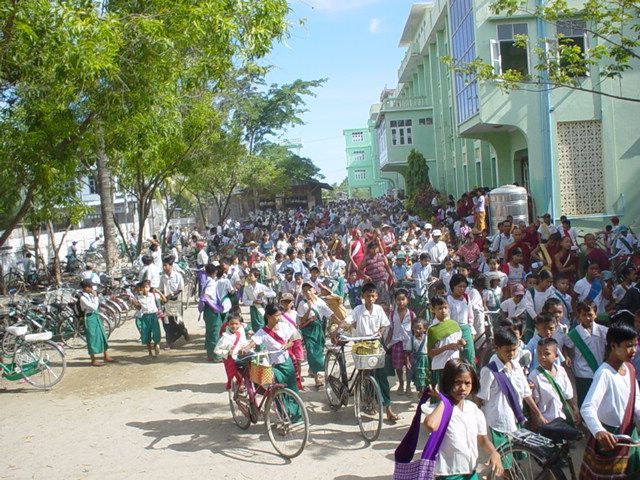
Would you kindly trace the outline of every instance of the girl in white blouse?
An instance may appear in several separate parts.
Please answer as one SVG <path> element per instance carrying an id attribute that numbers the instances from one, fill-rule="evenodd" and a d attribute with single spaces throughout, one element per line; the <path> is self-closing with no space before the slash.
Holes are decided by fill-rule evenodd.
<path id="1" fill-rule="evenodd" d="M 502 476 L 503 470 L 500 455 L 487 437 L 487 424 L 483 413 L 473 402 L 467 399 L 471 394 L 475 394 L 479 388 L 479 380 L 472 366 L 461 359 L 453 359 L 448 361 L 443 370 L 441 379 L 442 392 L 450 401 L 453 407 L 453 411 L 440 450 L 436 459 L 435 475 L 438 480 L 446 480 L 454 478 L 463 478 L 471 480 L 477 480 L 476 467 L 478 459 L 478 445 L 489 455 L 489 464 L 495 476 Z M 430 433 L 438 429 L 442 420 L 445 405 L 440 401 L 435 407 L 427 403 L 422 406 L 423 412 L 427 414 L 424 423 L 425 429 Z"/>
<path id="2" fill-rule="evenodd" d="M 606 334 L 608 357 L 595 373 L 592 384 L 581 408 L 581 413 L 584 423 L 591 434 L 586 447 L 579 479 L 630 478 L 629 474 L 638 472 L 640 468 L 640 448 L 625 448 L 617 446 L 613 434 L 623 434 L 631 436 L 637 442 L 640 437 L 637 430 L 640 425 L 640 390 L 631 361 L 637 350 L 637 334 L 633 327 L 624 323 L 616 323 L 611 325 Z M 629 458 L 625 466 L 624 458 Z"/>

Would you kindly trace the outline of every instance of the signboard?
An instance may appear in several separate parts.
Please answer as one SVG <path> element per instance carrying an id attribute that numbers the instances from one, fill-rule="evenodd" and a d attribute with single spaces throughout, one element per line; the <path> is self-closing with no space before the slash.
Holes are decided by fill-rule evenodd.
<path id="1" fill-rule="evenodd" d="M 284 198 L 284 203 L 286 208 L 299 208 L 297 207 L 308 208 L 308 198 L 305 196 L 289 196 Z"/>

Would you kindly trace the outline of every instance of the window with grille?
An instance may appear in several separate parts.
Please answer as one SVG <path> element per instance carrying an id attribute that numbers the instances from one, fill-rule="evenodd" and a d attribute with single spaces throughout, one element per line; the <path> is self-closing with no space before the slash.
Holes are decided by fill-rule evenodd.
<path id="1" fill-rule="evenodd" d="M 365 152 L 363 151 L 354 151 L 352 155 L 352 158 L 353 162 L 361 162 L 365 160 Z"/>
<path id="2" fill-rule="evenodd" d="M 604 180 L 601 121 L 579 121 L 577 122 L 558 122 L 557 131 L 558 167 L 559 171 L 561 208 L 563 214 L 569 216 L 600 214 L 605 212 Z"/>
<path id="3" fill-rule="evenodd" d="M 98 193 L 97 188 L 97 184 L 95 179 L 93 176 L 89 176 L 88 179 L 88 184 L 89 194 L 96 194 Z"/>
<path id="4" fill-rule="evenodd" d="M 354 180 L 358 180 L 361 181 L 366 180 L 366 170 L 362 169 L 358 169 L 360 170 L 354 170 Z"/>
<path id="5" fill-rule="evenodd" d="M 353 142 L 363 142 L 364 140 L 364 136 L 363 132 L 352 132 L 351 137 Z"/>
<path id="6" fill-rule="evenodd" d="M 412 120 L 391 120 L 390 124 L 392 140 L 392 145 L 396 146 L 401 145 L 413 145 L 412 126 Z"/>
<path id="7" fill-rule="evenodd" d="M 559 20 L 556 25 L 558 37 L 557 42 L 562 45 L 575 46 L 579 48 L 581 56 L 584 57 L 587 48 L 586 25 L 584 20 L 576 19 Z M 586 76 L 589 70 L 580 61 L 578 65 L 573 65 L 561 58 L 561 67 L 571 70 L 575 70 L 577 76 Z"/>

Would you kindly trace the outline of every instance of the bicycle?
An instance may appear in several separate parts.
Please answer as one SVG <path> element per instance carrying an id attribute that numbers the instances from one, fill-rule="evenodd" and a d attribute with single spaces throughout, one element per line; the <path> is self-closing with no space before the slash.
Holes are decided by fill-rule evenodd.
<path id="1" fill-rule="evenodd" d="M 354 337 L 347 337 L 341 334 L 338 338 L 338 343 L 334 346 L 329 346 L 325 358 L 325 391 L 330 406 L 336 410 L 343 406 L 347 406 L 350 396 L 354 395 L 354 411 L 361 434 L 365 440 L 372 442 L 377 439 L 381 431 L 383 410 L 381 389 L 377 381 L 371 374 L 372 370 L 384 367 L 385 359 L 385 353 L 366 355 L 353 354 L 355 364 L 354 369 L 348 377 L 345 353 L 345 345 L 350 342 L 371 341 L 379 342 L 380 336 Z"/>
<path id="2" fill-rule="evenodd" d="M 49 389 L 61 381 L 66 369 L 66 359 L 63 350 L 51 340 L 52 332 L 45 332 L 29 334 L 25 325 L 7 327 L 5 332 L 17 338 L 14 344 L 11 362 L 5 363 L 6 355 L 2 358 L 0 365 L 2 369 L 2 377 L 10 381 L 15 381 L 22 378 L 37 389 Z"/>
<path id="3" fill-rule="evenodd" d="M 233 420 L 240 429 L 245 430 L 249 428 L 252 423 L 256 424 L 263 417 L 268 436 L 275 450 L 284 458 L 294 458 L 301 454 L 308 442 L 309 430 L 309 420 L 307 411 L 303 401 L 298 394 L 281 384 L 275 383 L 256 387 L 250 377 L 250 361 L 267 356 L 272 352 L 259 352 L 248 355 L 237 360 L 236 364 L 242 376 L 242 386 L 235 377 L 231 381 L 231 387 L 229 391 L 229 404 Z M 291 419 L 292 401 L 297 407 L 301 416 L 300 420 Z M 258 401 L 259 396 L 263 397 Z"/>

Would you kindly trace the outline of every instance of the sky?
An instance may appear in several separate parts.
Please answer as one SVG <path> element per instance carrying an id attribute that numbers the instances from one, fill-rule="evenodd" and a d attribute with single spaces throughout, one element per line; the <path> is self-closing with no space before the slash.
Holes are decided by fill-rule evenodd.
<path id="1" fill-rule="evenodd" d="M 406 0 L 290 0 L 292 28 L 288 39 L 275 47 L 274 51 L 264 60 L 273 67 L 267 79 L 271 83 L 289 83 L 298 78 L 309 80 L 327 78 L 327 83 L 316 91 L 318 96 L 307 98 L 307 112 L 303 115 L 304 125 L 289 129 L 282 137 L 286 139 L 300 139 L 303 145 L 301 155 L 309 158 L 320 168 L 328 183 L 341 182 L 346 176 L 346 162 L 343 129 L 366 127 L 370 106 L 378 101 L 383 87 L 396 88 L 397 72 L 405 52 L 398 44 L 412 4 L 421 2 Z M 299 26 L 300 19 L 304 19 L 304 26 Z"/>

